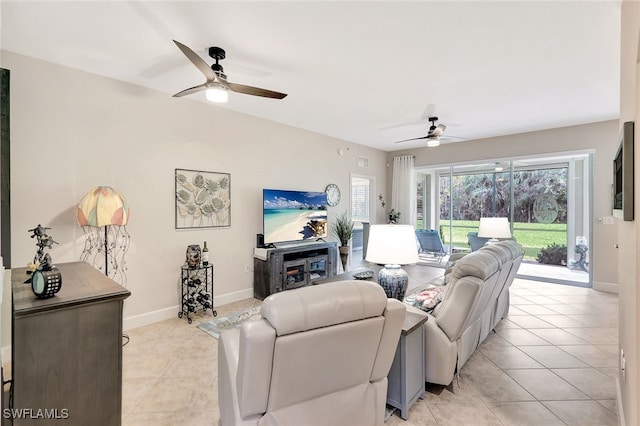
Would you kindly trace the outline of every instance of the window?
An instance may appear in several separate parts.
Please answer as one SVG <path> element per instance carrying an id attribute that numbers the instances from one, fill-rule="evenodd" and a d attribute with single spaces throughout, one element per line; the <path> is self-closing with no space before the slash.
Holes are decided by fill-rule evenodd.
<path id="1" fill-rule="evenodd" d="M 365 179 L 358 179 L 354 178 L 351 189 L 352 193 L 351 196 L 351 211 L 352 219 L 356 221 L 360 221 L 369 222 L 369 206 L 370 202 L 369 197 L 369 181 Z"/>

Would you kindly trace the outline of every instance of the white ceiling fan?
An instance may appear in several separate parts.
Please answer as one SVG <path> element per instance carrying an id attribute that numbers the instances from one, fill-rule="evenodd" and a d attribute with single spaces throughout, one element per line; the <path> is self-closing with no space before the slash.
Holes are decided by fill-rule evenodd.
<path id="1" fill-rule="evenodd" d="M 209 54 L 216 62 L 210 66 L 189 47 L 175 40 L 173 40 L 176 45 L 181 51 L 200 71 L 205 76 L 206 80 L 204 83 L 181 91 L 173 95 L 175 97 L 180 97 L 201 91 L 206 91 L 207 99 L 212 102 L 223 103 L 227 101 L 229 91 L 268 98 L 277 99 L 281 99 L 286 98 L 287 94 L 265 89 L 229 82 L 222 66 L 218 62 L 226 58 L 226 52 L 220 47 L 209 47 Z"/>
<path id="2" fill-rule="evenodd" d="M 438 120 L 438 116 L 432 116 L 427 118 L 431 123 L 428 133 L 424 136 L 401 140 L 394 143 L 401 143 L 416 140 L 423 140 L 423 139 L 427 141 L 427 147 L 436 147 L 440 145 L 440 141 L 447 126 L 443 124 L 435 124 Z M 457 137 L 451 136 L 444 136 L 444 138 L 452 139 Z"/>

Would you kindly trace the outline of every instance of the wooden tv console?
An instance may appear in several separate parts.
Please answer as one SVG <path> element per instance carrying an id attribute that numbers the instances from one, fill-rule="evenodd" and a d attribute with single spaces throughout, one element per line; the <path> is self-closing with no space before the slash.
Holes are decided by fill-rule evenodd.
<path id="1" fill-rule="evenodd" d="M 337 242 L 307 242 L 298 244 L 284 245 L 275 248 L 255 249 L 254 256 L 254 297 L 262 300 L 271 294 L 283 291 L 310 285 L 312 281 L 336 276 L 338 257 Z"/>

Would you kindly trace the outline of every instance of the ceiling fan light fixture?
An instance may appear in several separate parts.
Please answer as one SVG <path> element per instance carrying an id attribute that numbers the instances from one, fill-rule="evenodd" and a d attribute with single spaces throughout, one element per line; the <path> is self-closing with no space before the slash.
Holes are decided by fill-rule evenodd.
<path id="1" fill-rule="evenodd" d="M 438 138 L 429 138 L 427 141 L 427 147 L 436 147 L 440 145 L 440 142 Z"/>
<path id="2" fill-rule="evenodd" d="M 221 86 L 215 86 L 209 87 L 206 91 L 206 99 L 211 102 L 216 103 L 226 103 L 228 100 L 228 90 Z"/>

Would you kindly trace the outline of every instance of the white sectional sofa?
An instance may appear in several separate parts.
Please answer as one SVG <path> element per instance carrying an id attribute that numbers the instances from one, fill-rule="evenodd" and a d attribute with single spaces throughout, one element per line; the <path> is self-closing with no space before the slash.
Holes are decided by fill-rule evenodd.
<path id="1" fill-rule="evenodd" d="M 442 300 L 429 315 L 428 320 L 425 324 L 425 373 L 427 382 L 445 385 L 451 384 L 455 373 L 459 371 L 476 349 L 509 311 L 509 288 L 520 265 L 524 252 L 521 246 L 514 241 L 508 240 L 488 246 L 464 256 L 455 262 L 448 280 L 442 292 Z M 407 309 L 419 309 L 410 305 Z"/>

